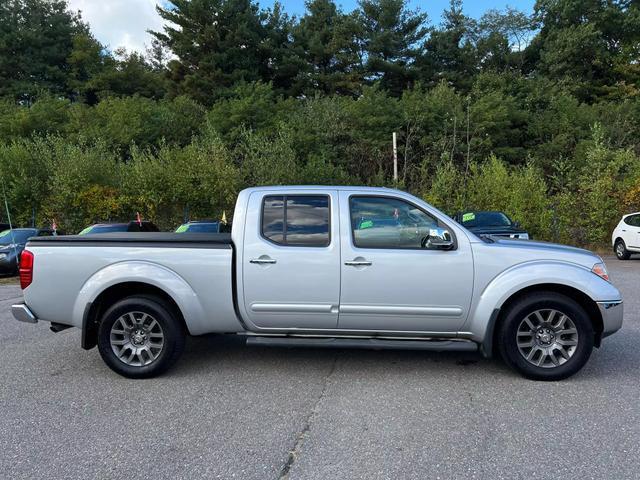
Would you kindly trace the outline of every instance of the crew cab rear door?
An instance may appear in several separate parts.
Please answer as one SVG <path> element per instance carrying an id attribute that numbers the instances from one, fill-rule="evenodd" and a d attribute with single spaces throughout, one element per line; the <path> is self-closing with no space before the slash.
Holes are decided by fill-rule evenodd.
<path id="1" fill-rule="evenodd" d="M 337 327 L 340 286 L 340 242 L 337 192 L 323 189 L 293 189 L 289 191 L 275 188 L 273 191 L 261 190 L 252 193 L 248 201 L 241 270 L 243 290 L 244 317 L 251 327 L 259 329 L 331 329 Z"/>

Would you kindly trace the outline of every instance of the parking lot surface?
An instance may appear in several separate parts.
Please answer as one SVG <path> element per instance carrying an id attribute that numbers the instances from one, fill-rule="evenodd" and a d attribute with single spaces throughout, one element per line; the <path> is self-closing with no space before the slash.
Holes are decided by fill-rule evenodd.
<path id="1" fill-rule="evenodd" d="M 117 376 L 104 365 L 97 351 L 81 350 L 79 330 L 72 329 L 54 335 L 43 321 L 36 325 L 19 324 L 10 317 L 9 306 L 21 298 L 19 287 L 0 285 L 0 477 L 5 478 L 231 478 L 250 479 L 545 478 L 640 478 L 640 257 L 626 262 L 606 258 L 612 280 L 626 300 L 624 329 L 606 340 L 579 374 L 563 382 L 545 383 L 525 380 L 496 360 L 486 360 L 475 354 L 388 351 L 246 348 L 241 338 L 213 336 L 191 339 L 181 362 L 164 377 L 136 382 Z"/>

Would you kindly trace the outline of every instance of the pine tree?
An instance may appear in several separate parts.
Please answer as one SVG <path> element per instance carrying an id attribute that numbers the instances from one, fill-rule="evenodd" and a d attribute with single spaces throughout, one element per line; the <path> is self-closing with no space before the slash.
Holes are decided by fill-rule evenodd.
<path id="1" fill-rule="evenodd" d="M 329 94 L 336 93 L 351 95 L 360 92 L 362 77 L 361 59 L 358 53 L 358 45 L 356 41 L 356 31 L 357 25 L 353 17 L 343 13 L 332 0 L 309 0 L 306 4 L 306 12 L 293 32 L 294 46 L 301 60 L 301 71 L 297 79 L 297 87 L 301 93 L 310 94 L 320 92 Z"/>
<path id="2" fill-rule="evenodd" d="M 361 27 L 361 38 L 363 49 L 366 55 L 366 71 L 369 81 L 379 80 L 383 88 L 397 97 L 415 78 L 417 73 L 414 67 L 415 60 L 420 55 L 420 42 L 424 39 L 428 32 L 425 26 L 427 15 L 416 10 L 409 10 L 407 0 L 360 0 L 358 16 Z"/>
<path id="3" fill-rule="evenodd" d="M 172 0 L 171 5 L 167 7 L 157 7 L 157 11 L 166 23 L 162 32 L 151 32 L 153 36 L 170 49 L 177 58 L 169 63 L 170 77 L 174 84 L 174 94 L 185 94 L 206 105 L 210 105 L 236 83 L 244 81 L 270 80 L 271 60 L 266 23 L 268 15 L 250 0 Z"/>

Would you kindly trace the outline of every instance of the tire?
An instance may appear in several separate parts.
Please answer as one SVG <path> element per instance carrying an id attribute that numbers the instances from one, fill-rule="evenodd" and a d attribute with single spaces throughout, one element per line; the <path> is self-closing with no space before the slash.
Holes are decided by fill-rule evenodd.
<path id="1" fill-rule="evenodd" d="M 574 300 L 564 295 L 551 292 L 536 292 L 524 296 L 508 308 L 500 324 L 497 338 L 499 351 L 505 362 L 512 368 L 527 378 L 546 381 L 555 381 L 567 378 L 579 371 L 588 361 L 594 345 L 594 332 L 592 324 L 585 310 Z"/>
<path id="2" fill-rule="evenodd" d="M 626 248 L 626 246 L 625 242 L 621 239 L 619 239 L 615 241 L 614 252 L 619 260 L 628 260 L 630 257 L 630 253 Z"/>
<path id="3" fill-rule="evenodd" d="M 184 349 L 186 335 L 182 324 L 170 306 L 159 297 L 143 295 L 124 298 L 113 305 L 103 314 L 98 330 L 98 349 L 103 360 L 113 371 L 125 377 L 137 379 L 154 377 L 163 373 L 177 361 Z"/>

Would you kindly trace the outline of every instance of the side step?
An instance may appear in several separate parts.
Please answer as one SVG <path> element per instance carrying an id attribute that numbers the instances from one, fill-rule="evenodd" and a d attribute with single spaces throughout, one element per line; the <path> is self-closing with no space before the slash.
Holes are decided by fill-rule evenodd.
<path id="1" fill-rule="evenodd" d="M 247 345 L 256 346 L 283 347 L 341 348 L 386 349 L 442 351 L 456 351 L 473 352 L 478 351 L 478 345 L 472 341 L 464 340 L 396 340 L 372 338 L 349 338 L 339 337 L 335 338 L 278 336 L 249 336 L 246 341 Z"/>

